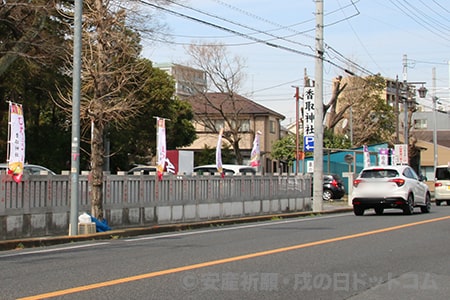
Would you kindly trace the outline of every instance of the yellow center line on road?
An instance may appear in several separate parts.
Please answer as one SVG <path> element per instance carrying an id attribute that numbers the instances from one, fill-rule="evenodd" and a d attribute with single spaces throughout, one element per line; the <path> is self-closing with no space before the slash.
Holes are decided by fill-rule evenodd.
<path id="1" fill-rule="evenodd" d="M 258 252 L 216 260 L 190 265 L 163 270 L 107 281 L 85 285 L 57 291 L 21 298 L 17 300 L 31 300 L 44 299 L 66 295 L 120 284 L 145 279 L 192 270 L 243 260 L 264 256 L 300 249 L 320 245 L 346 240 L 372 235 L 406 228 L 450 219 L 450 216 L 437 218 L 395 226 L 364 232 L 312 242 L 280 248 Z"/>

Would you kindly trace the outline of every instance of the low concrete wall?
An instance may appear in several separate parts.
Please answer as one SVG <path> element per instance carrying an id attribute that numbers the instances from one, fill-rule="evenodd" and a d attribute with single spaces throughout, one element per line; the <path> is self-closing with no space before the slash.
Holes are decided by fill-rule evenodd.
<path id="1" fill-rule="evenodd" d="M 105 218 L 113 229 L 159 224 L 181 223 L 271 214 L 294 211 L 310 211 L 311 207 L 310 177 L 279 175 L 251 176 L 235 176 L 223 178 L 219 176 L 165 176 L 161 182 L 152 176 L 136 175 L 123 176 L 105 174 L 104 195 Z M 0 174 L 2 186 L 0 197 L 0 239 L 10 239 L 68 234 L 70 210 L 70 190 L 69 177 L 64 175 L 39 175 L 25 177 L 23 182 L 18 184 L 12 181 L 8 175 Z M 79 214 L 90 211 L 88 181 L 88 176 L 80 176 L 80 193 Z"/>

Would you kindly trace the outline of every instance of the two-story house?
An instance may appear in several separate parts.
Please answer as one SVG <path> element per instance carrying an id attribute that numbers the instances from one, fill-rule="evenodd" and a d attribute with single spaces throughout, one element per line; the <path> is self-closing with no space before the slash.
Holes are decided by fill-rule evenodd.
<path id="1" fill-rule="evenodd" d="M 258 131 L 261 133 L 260 138 L 261 164 L 263 172 L 276 172 L 279 170 L 278 161 L 272 159 L 270 155 L 273 143 L 281 138 L 281 122 L 285 117 L 278 113 L 240 95 L 235 94 L 231 100 L 229 95 L 222 93 L 207 93 L 206 98 L 202 95 L 193 96 L 186 99 L 192 105 L 195 116 L 194 124 L 198 138 L 191 146 L 183 148 L 186 150 L 199 151 L 205 148 L 205 145 L 211 148 L 215 148 L 217 143 L 218 136 L 218 132 L 222 127 L 226 133 L 230 129 L 230 125 L 239 129 L 239 146 L 240 152 L 244 159 L 244 164 L 248 164 L 249 161 L 255 135 Z M 222 142 L 227 143 L 226 138 Z"/>
<path id="2" fill-rule="evenodd" d="M 226 131 L 230 129 L 225 119 L 234 120 L 232 126 L 236 126 L 235 122 L 239 122 L 239 148 L 245 164 L 249 162 L 255 134 L 259 131 L 261 132 L 260 141 L 261 160 L 262 172 L 268 172 L 270 173 L 279 171 L 279 162 L 272 159 L 270 155 L 273 143 L 281 138 L 282 130 L 280 123 L 285 117 L 278 113 L 240 95 L 233 95 L 233 101 L 230 101 L 229 95 L 220 93 L 206 93 L 207 97 L 211 103 L 207 103 L 203 95 L 207 88 L 206 74 L 203 71 L 193 68 L 177 64 L 167 63 L 162 64 L 155 64 L 155 66 L 165 71 L 174 78 L 176 85 L 176 94 L 180 99 L 191 102 L 195 116 L 194 123 L 198 139 L 191 145 L 182 149 L 197 152 L 202 151 L 206 146 L 212 149 L 216 148 L 218 136 L 218 130 L 222 127 Z M 205 119 L 209 122 L 214 122 L 213 126 L 205 126 Z M 211 107 L 222 107 L 221 112 Z M 223 143 L 227 143 L 226 139 L 223 139 Z"/>

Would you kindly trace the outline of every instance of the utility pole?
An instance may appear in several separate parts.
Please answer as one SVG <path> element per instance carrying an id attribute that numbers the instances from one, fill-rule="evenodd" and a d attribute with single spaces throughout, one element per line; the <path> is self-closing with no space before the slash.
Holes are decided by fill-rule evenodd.
<path id="1" fill-rule="evenodd" d="M 405 53 L 403 56 L 403 87 L 405 91 L 404 98 L 403 96 L 404 114 L 404 144 L 409 145 L 409 138 L 408 136 L 409 132 L 408 111 L 408 107 L 409 89 L 407 79 L 407 56 Z"/>
<path id="2" fill-rule="evenodd" d="M 399 87 L 398 74 L 396 77 L 395 87 L 396 87 L 395 103 L 394 110 L 396 121 L 396 133 L 395 144 L 399 144 L 399 130 L 400 126 L 399 115 L 399 99 L 400 95 L 399 91 Z"/>
<path id="3" fill-rule="evenodd" d="M 72 130 L 71 153 L 71 165 L 70 176 L 71 180 L 70 221 L 70 230 L 69 235 L 77 235 L 78 227 L 78 212 L 79 190 L 79 165 L 80 155 L 79 151 L 80 147 L 80 114 L 81 74 L 82 64 L 81 60 L 82 32 L 82 8 L 83 4 L 82 0 L 75 0 L 74 25 L 74 42 L 73 73 L 72 108 Z"/>
<path id="4" fill-rule="evenodd" d="M 434 173 L 438 164 L 438 157 L 437 136 L 437 102 L 438 98 L 436 96 L 436 69 L 434 66 L 432 69 L 432 86 L 433 94 L 432 92 L 433 110 L 433 116 L 434 122 L 433 133 L 433 137 L 434 157 Z"/>
<path id="5" fill-rule="evenodd" d="M 324 53 L 323 42 L 323 22 L 324 0 L 316 0 L 316 48 L 315 71 L 315 87 L 314 110 L 315 119 L 314 120 L 314 170 L 313 181 L 314 179 L 313 188 L 313 212 L 319 212 L 323 210 L 323 202 L 322 198 L 323 192 L 323 57 Z"/>

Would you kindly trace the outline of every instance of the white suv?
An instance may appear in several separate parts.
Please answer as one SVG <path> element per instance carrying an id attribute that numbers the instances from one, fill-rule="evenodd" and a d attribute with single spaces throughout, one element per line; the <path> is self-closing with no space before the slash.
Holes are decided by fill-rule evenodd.
<path id="1" fill-rule="evenodd" d="M 247 175 L 245 174 L 255 175 L 256 173 L 256 168 L 246 165 L 223 164 L 222 166 L 224 174 L 227 175 Z M 214 175 L 213 174 L 217 173 L 217 169 L 216 165 L 210 164 L 211 165 L 206 165 L 198 166 L 193 169 L 193 172 L 197 173 L 198 175 L 202 175 L 206 173 L 210 174 Z"/>
<path id="2" fill-rule="evenodd" d="M 435 202 L 438 207 L 441 203 L 446 201 L 447 205 L 450 205 L 450 166 L 448 165 L 439 165 L 441 166 L 436 166 L 434 182 L 435 190 L 435 195 L 434 193 L 435 201 Z"/>
<path id="3" fill-rule="evenodd" d="M 418 176 L 412 168 L 406 165 L 399 165 L 397 166 L 374 166 L 363 169 L 353 183 L 352 202 L 355 215 L 363 215 L 365 210 L 373 208 L 376 214 L 382 214 L 385 208 L 393 208 L 402 209 L 404 214 L 412 215 L 415 207 L 420 207 L 422 213 L 426 213 L 430 212 L 431 206 L 431 201 L 430 192 L 427 185 L 423 182 L 424 178 Z"/>

